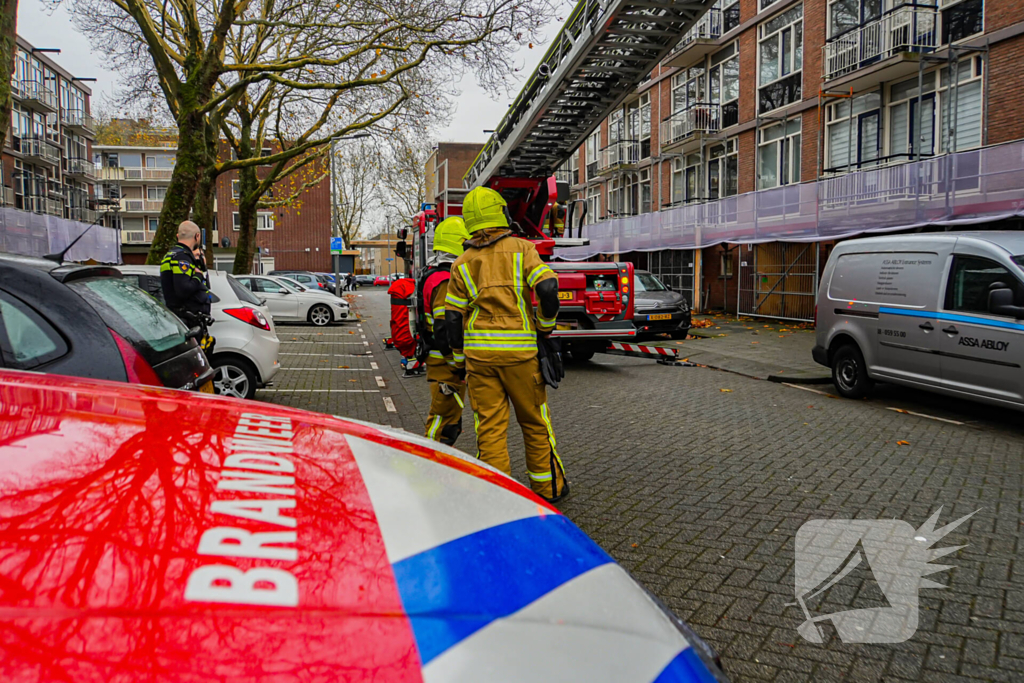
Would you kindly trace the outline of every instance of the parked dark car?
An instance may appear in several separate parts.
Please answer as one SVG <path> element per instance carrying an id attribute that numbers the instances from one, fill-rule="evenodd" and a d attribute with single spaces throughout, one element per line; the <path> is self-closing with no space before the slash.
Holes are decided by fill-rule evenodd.
<path id="1" fill-rule="evenodd" d="M 359 286 L 373 286 L 376 279 L 374 275 L 366 274 L 355 275 L 356 279 L 356 284 Z"/>
<path id="2" fill-rule="evenodd" d="M 688 303 L 683 295 L 667 287 L 651 273 L 646 271 L 635 271 L 634 276 L 635 299 L 634 304 L 634 321 L 639 337 L 649 337 L 653 335 L 667 333 L 674 339 L 685 339 L 691 326 L 691 311 Z"/>
<path id="3" fill-rule="evenodd" d="M 300 283 L 305 287 L 312 289 L 327 290 L 331 289 L 330 285 L 320 280 L 316 274 L 306 271 L 273 270 L 268 275 L 287 277 Z"/>
<path id="4" fill-rule="evenodd" d="M 49 260 L 0 255 L 0 366 L 48 373 L 140 383 L 213 393 L 215 372 L 187 328 L 168 310 L 152 297 L 125 280 L 116 268 L 104 266 L 61 265 Z"/>

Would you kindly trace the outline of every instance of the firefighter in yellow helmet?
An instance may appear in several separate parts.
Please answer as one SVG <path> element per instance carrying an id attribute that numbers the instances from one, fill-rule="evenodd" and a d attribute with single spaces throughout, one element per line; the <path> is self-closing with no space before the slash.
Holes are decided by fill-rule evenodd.
<path id="1" fill-rule="evenodd" d="M 445 324 L 445 303 L 452 264 L 463 252 L 463 244 L 470 236 L 461 217 L 448 217 L 435 228 L 433 242 L 434 252 L 417 284 L 417 307 L 422 323 L 417 325 L 427 350 L 426 371 L 431 393 L 431 402 L 426 427 L 426 437 L 453 446 L 462 430 L 462 416 L 466 387 L 463 377 L 457 375 Z"/>
<path id="2" fill-rule="evenodd" d="M 445 302 L 448 337 L 457 367 L 464 364 L 475 425 L 480 459 L 511 476 L 507 440 L 510 401 L 524 436 L 527 471 L 533 491 L 553 503 L 565 497 L 568 489 L 546 401 L 546 388 L 537 355 L 537 334 L 548 334 L 554 329 L 559 305 L 557 276 L 541 259 L 532 242 L 515 237 L 510 229 L 505 200 L 491 188 L 475 188 L 463 199 L 463 219 L 471 237 L 465 244 L 465 251 L 453 264 Z M 535 314 L 530 294 L 532 288 L 540 305 Z"/>

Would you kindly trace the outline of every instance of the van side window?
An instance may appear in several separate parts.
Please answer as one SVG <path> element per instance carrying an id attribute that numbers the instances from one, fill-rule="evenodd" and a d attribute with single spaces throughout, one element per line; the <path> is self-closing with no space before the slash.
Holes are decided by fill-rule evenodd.
<path id="1" fill-rule="evenodd" d="M 988 314 L 988 295 L 991 285 L 1000 283 L 1014 290 L 1015 300 L 1021 297 L 1021 286 L 1012 273 L 1001 265 L 988 259 L 974 256 L 954 255 L 954 261 L 946 291 L 945 309 L 958 312 Z"/>

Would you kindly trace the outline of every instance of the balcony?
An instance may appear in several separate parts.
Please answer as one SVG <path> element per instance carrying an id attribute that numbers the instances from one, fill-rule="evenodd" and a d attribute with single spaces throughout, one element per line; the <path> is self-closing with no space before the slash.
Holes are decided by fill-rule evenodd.
<path id="1" fill-rule="evenodd" d="M 162 199 L 158 200 L 135 198 L 121 198 L 121 211 L 128 213 L 157 213 L 161 211 L 164 203 Z"/>
<path id="2" fill-rule="evenodd" d="M 17 87 L 12 87 L 12 93 L 21 99 L 23 104 L 29 107 L 53 113 L 58 112 L 58 94 L 40 81 L 19 81 Z"/>
<path id="3" fill-rule="evenodd" d="M 639 161 L 641 146 L 640 141 L 630 140 L 623 140 L 611 144 L 601 150 L 597 167 L 597 174 L 603 174 L 615 171 L 621 171 L 632 170 Z"/>
<path id="4" fill-rule="evenodd" d="M 576 169 L 558 169 L 555 173 L 556 181 L 562 183 L 567 183 L 571 187 L 579 184 L 579 171 Z"/>
<path id="5" fill-rule="evenodd" d="M 60 118 L 63 126 L 70 129 L 75 132 L 82 133 L 89 135 L 93 134 L 95 129 L 95 125 L 93 117 L 81 110 L 71 110 L 63 109 Z"/>
<path id="6" fill-rule="evenodd" d="M 716 133 L 722 129 L 722 108 L 720 104 L 706 103 L 695 103 L 685 109 L 675 113 L 662 121 L 660 130 L 662 151 L 684 147 L 688 141 L 697 139 L 698 134 L 707 134 Z"/>
<path id="7" fill-rule="evenodd" d="M 664 67 L 689 67 L 699 61 L 719 47 L 717 40 L 723 33 L 723 18 L 722 11 L 717 8 L 712 8 L 687 32 L 673 50 L 663 62 Z"/>
<path id="8" fill-rule="evenodd" d="M 13 150 L 21 153 L 26 160 L 54 165 L 58 165 L 61 160 L 61 151 L 58 146 L 42 138 L 36 137 L 24 137 L 20 138 L 14 138 Z"/>
<path id="9" fill-rule="evenodd" d="M 152 241 L 155 234 L 154 232 L 146 230 L 122 230 L 122 244 L 150 244 Z"/>
<path id="10" fill-rule="evenodd" d="M 96 166 L 92 161 L 85 159 L 76 158 L 68 160 L 66 172 L 68 176 L 91 181 L 97 180 Z"/>
<path id="11" fill-rule="evenodd" d="M 68 218 L 71 220 L 87 223 L 94 223 L 97 219 L 99 214 L 96 210 L 81 206 L 73 206 L 69 208 L 69 213 Z"/>
<path id="12" fill-rule="evenodd" d="M 841 85 L 858 91 L 880 82 L 895 79 L 916 72 L 921 54 L 933 51 L 939 44 L 938 10 L 934 5 L 907 4 L 894 8 L 879 18 L 831 39 L 823 48 L 823 77 L 830 87 Z"/>

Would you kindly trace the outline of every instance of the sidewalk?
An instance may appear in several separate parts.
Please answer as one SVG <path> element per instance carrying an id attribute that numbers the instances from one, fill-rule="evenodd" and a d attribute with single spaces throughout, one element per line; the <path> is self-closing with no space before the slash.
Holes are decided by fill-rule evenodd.
<path id="1" fill-rule="evenodd" d="M 831 382 L 831 373 L 829 369 L 814 362 L 811 353 L 815 337 L 813 326 L 808 323 L 791 323 L 743 317 L 738 319 L 733 315 L 716 314 L 695 316 L 694 324 L 709 326 L 692 328 L 688 340 L 664 343 L 663 346 L 676 346 L 682 358 L 709 367 L 769 381 L 811 384 L 826 384 Z"/>

